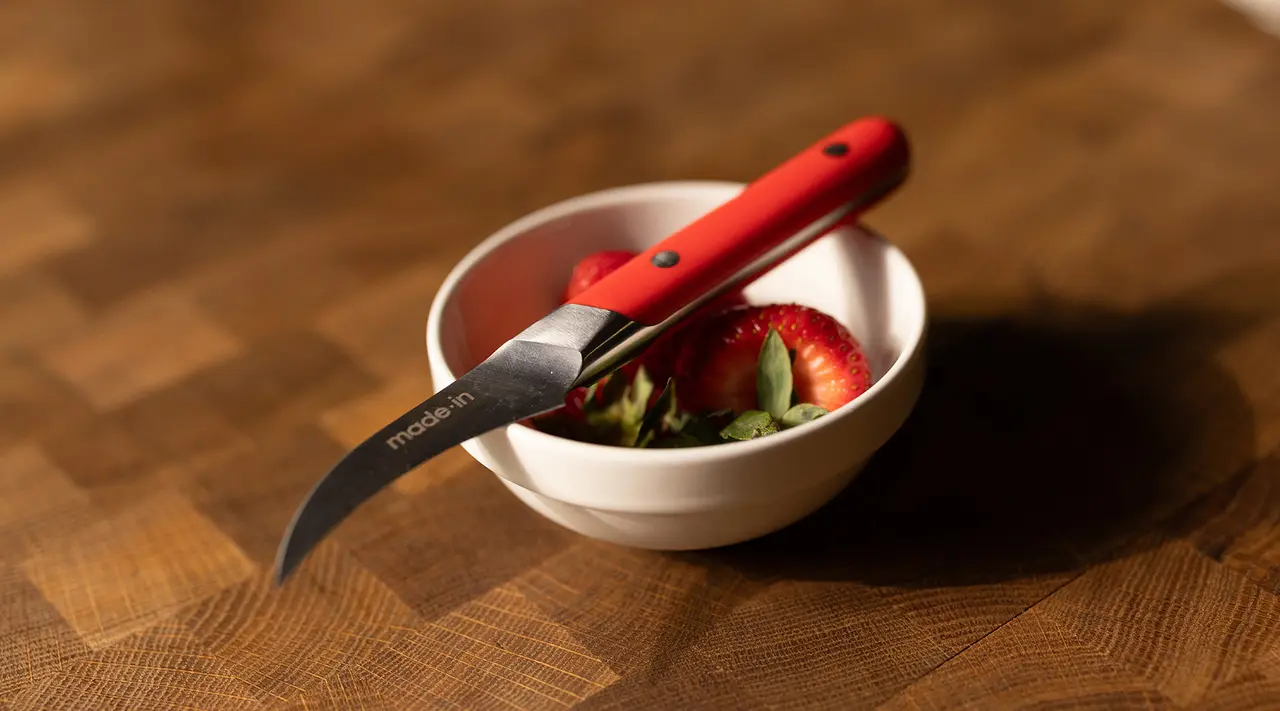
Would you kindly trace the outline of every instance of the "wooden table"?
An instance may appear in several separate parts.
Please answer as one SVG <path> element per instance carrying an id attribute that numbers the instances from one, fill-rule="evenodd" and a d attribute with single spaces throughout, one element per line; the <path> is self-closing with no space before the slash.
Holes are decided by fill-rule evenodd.
<path id="1" fill-rule="evenodd" d="M 3 3 L 0 14 L 0 709 L 156 708 L 801 709 L 1010 707 L 1280 709 L 1280 44 L 1228 7 L 1208 0 L 897 2 L 365 2 L 130 2 Z M 283 590 L 269 585 L 268 569 L 284 525 L 306 490 L 344 450 L 429 391 L 422 337 L 427 307 L 448 268 L 488 233 L 530 210 L 576 194 L 630 182 L 694 178 L 748 180 L 837 125 L 864 113 L 890 113 L 910 128 L 918 154 L 914 179 L 868 221 L 903 247 L 924 276 L 934 319 L 927 391 L 910 423 L 837 503 L 786 532 L 728 550 L 674 555 L 632 551 L 579 538 L 533 515 L 459 450 L 397 482 L 340 528 Z"/>

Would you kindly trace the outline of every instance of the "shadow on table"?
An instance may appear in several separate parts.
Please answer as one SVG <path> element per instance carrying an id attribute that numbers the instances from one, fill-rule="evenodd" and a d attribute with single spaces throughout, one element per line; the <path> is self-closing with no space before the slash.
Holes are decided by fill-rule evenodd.
<path id="1" fill-rule="evenodd" d="M 1037 573 L 1073 570 L 1156 542 L 1160 523 L 1208 492 L 1227 486 L 1254 455 L 1254 416 L 1235 380 L 1213 360 L 1214 351 L 1257 321 L 1258 306 L 1249 289 L 1268 293 L 1280 270 L 1229 280 L 1135 316 L 1048 300 L 1021 314 L 985 318 L 937 316 L 933 319 L 926 388 L 909 422 L 841 496 L 803 522 L 757 541 L 690 556 L 710 563 L 727 564 L 753 579 L 828 579 L 911 586 L 982 583 Z"/>

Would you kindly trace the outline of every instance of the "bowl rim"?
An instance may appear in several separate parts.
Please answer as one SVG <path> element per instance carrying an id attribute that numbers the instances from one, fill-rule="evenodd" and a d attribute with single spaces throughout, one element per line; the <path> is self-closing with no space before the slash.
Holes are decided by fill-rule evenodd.
<path id="1" fill-rule="evenodd" d="M 836 427 L 876 401 L 909 365 L 921 348 L 928 325 L 929 310 L 923 284 L 914 265 L 904 252 L 880 233 L 858 221 L 855 229 L 901 259 L 921 307 L 920 327 L 909 334 L 894 362 L 872 386 L 855 400 L 833 412 L 799 427 L 751 440 L 688 448 L 642 449 L 585 442 L 557 436 L 519 423 L 512 423 L 489 432 L 503 432 L 517 443 L 526 443 L 556 456 L 575 459 L 619 460 L 656 465 L 686 465 L 751 457 L 762 450 L 782 447 L 810 437 L 827 428 Z M 443 310 L 463 278 L 479 263 L 502 245 L 538 225 L 591 208 L 665 198 L 672 199 L 703 195 L 723 195 L 727 198 L 746 187 L 747 183 L 718 180 L 681 180 L 644 182 L 607 188 L 570 197 L 531 211 L 502 226 L 474 246 L 448 273 L 438 289 L 429 310 L 425 334 L 429 361 L 453 379 L 458 379 L 443 352 L 441 326 Z M 433 394 L 448 385 L 432 377 Z"/>

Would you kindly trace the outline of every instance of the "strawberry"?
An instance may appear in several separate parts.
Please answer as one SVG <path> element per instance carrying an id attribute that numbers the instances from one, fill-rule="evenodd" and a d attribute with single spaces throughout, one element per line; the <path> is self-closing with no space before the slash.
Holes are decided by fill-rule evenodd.
<path id="1" fill-rule="evenodd" d="M 619 376 L 631 382 L 640 366 L 644 367 L 654 382 L 663 383 L 673 374 L 673 364 L 678 353 L 683 332 L 691 323 L 704 315 L 747 304 L 740 290 L 734 290 L 726 293 L 706 305 L 699 311 L 655 338 L 641 354 L 601 381 L 597 395 L 609 378 Z M 626 250 L 604 250 L 587 255 L 574 266 L 563 296 L 565 302 L 569 301 L 610 274 L 639 254 Z M 566 400 L 566 408 L 570 415 L 580 414 L 585 402 L 586 388 L 580 388 L 570 392 Z"/>
<path id="2" fill-rule="evenodd" d="M 726 293 L 716 298 L 682 320 L 674 324 L 655 338 L 633 362 L 641 362 L 656 382 L 665 382 L 667 377 L 674 375 L 674 366 L 684 341 L 689 333 L 695 332 L 705 320 L 723 312 L 748 305 L 741 291 L 734 290 Z"/>
<path id="3" fill-rule="evenodd" d="M 572 269 L 569 281 L 563 293 L 562 302 L 568 302 L 587 289 L 635 257 L 638 253 L 625 250 L 606 250 L 593 253 L 580 260 Z"/>
<path id="4" fill-rule="evenodd" d="M 677 386 L 683 405 L 691 412 L 730 410 L 735 413 L 759 410 L 772 411 L 775 418 L 791 403 L 765 404 L 757 390 L 765 371 L 766 339 L 771 332 L 777 333 L 785 350 L 778 351 L 786 389 L 784 398 L 808 404 L 829 412 L 851 401 L 871 386 L 868 363 L 857 340 L 834 318 L 816 309 L 794 304 L 776 304 L 767 306 L 746 306 L 726 311 L 703 322 L 682 342 L 676 365 Z M 786 375 L 786 351 L 795 353 Z"/>

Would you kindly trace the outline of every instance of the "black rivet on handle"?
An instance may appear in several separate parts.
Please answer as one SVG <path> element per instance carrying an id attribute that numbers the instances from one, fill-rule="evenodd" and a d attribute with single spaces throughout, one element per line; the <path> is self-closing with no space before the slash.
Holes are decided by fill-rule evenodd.
<path id="1" fill-rule="evenodd" d="M 823 153 L 829 156 L 838 157 L 846 155 L 849 150 L 849 146 L 845 143 L 841 142 L 837 142 L 826 145 L 823 149 Z"/>
<path id="2" fill-rule="evenodd" d="M 666 268 L 671 267 L 677 264 L 679 260 L 679 254 L 673 251 L 668 250 L 657 253 L 653 256 L 651 262 L 656 266 L 660 268 Z"/>

